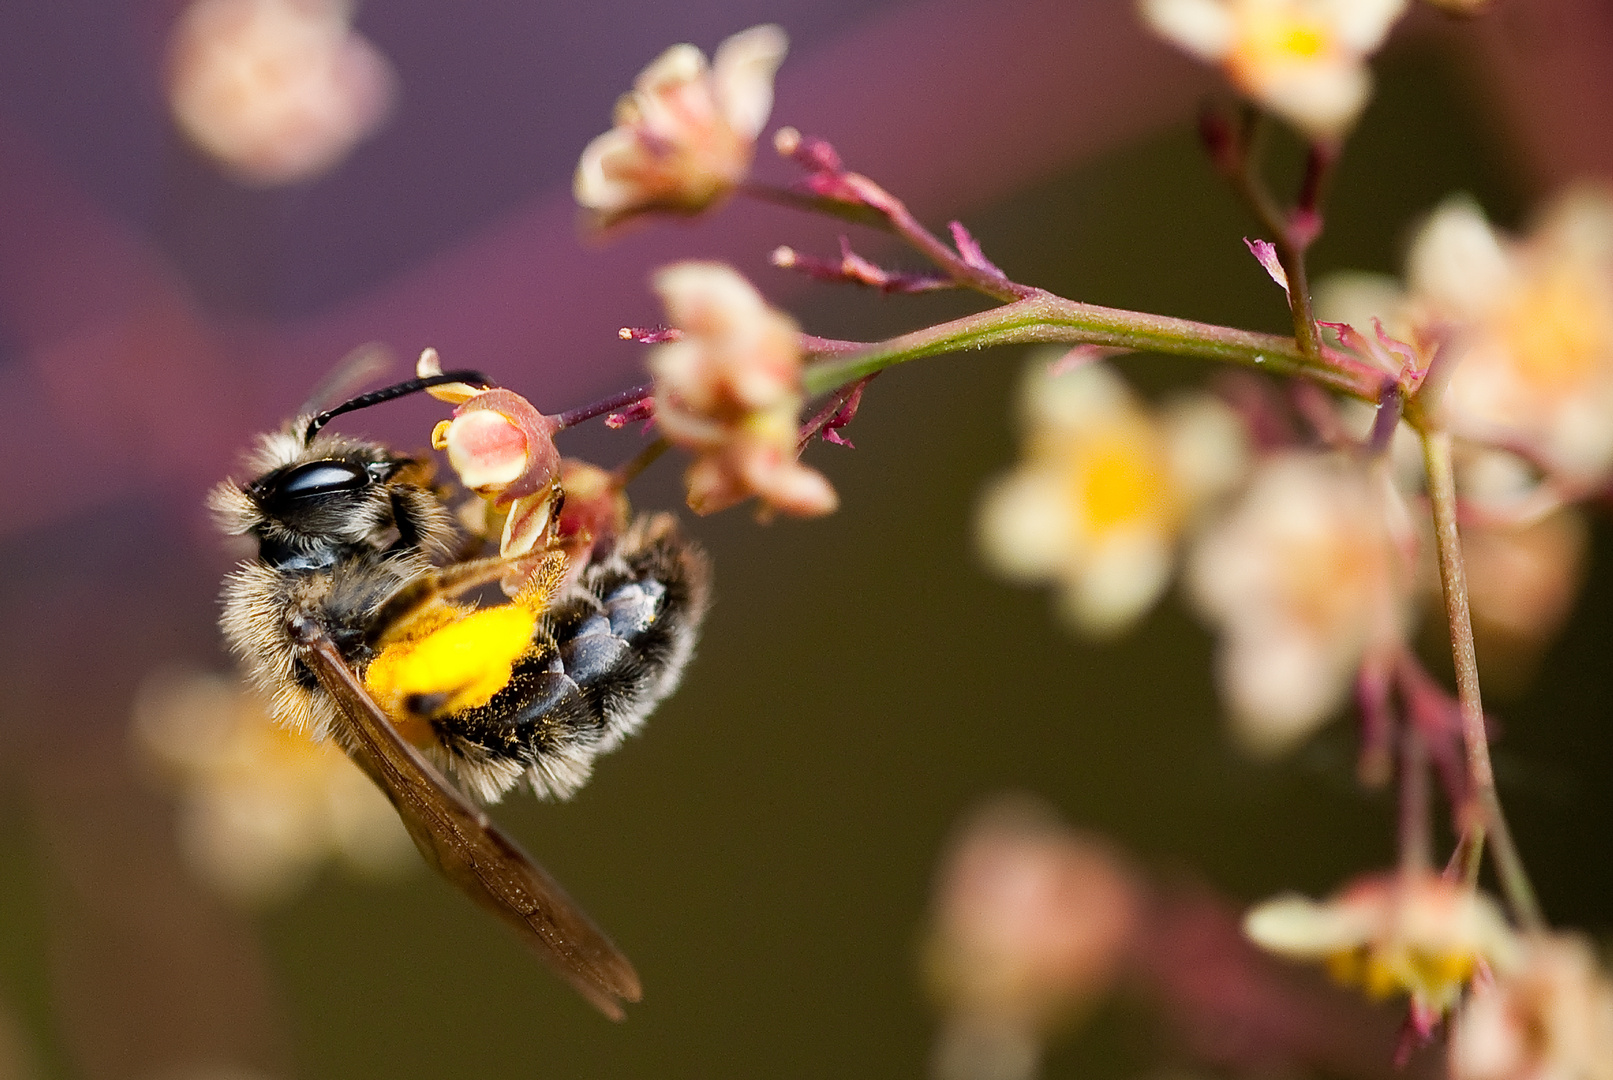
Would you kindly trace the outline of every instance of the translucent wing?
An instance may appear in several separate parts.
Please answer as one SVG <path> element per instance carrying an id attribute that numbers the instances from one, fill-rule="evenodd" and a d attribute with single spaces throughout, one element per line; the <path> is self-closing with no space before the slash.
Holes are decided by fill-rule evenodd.
<path id="1" fill-rule="evenodd" d="M 396 733 L 383 710 L 373 701 L 322 627 L 311 619 L 299 619 L 293 628 L 300 656 L 338 707 L 344 738 L 356 761 L 391 800 L 426 860 L 477 902 L 515 929 L 550 967 L 610 1019 L 623 1020 L 622 1001 L 636 1002 L 642 997 L 641 983 L 631 963 L 565 893 L 561 886 L 491 822 L 487 815 L 447 783 L 439 771 Z"/>

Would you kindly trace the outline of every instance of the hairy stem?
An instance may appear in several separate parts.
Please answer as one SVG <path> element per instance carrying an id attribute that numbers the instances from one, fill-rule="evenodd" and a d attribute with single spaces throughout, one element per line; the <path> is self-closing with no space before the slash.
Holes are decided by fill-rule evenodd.
<path id="1" fill-rule="evenodd" d="M 1277 374 L 1308 378 L 1326 388 L 1375 404 L 1378 399 L 1382 374 L 1351 357 L 1330 349 L 1313 358 L 1304 354 L 1292 338 L 1076 302 L 1039 291 L 1027 297 L 978 314 L 943 323 L 808 365 L 803 374 L 804 388 L 810 396 L 826 393 L 896 364 L 933 355 L 1006 344 L 1039 343 L 1092 344 L 1235 363 Z"/>
<path id="2" fill-rule="evenodd" d="M 1421 436 L 1436 538 L 1439 566 L 1452 647 L 1470 790 L 1480 820 L 1470 822 L 1474 848 L 1481 848 L 1486 838 L 1490 841 L 1502 890 L 1519 924 L 1530 930 L 1544 929 L 1545 922 L 1509 828 L 1496 791 L 1481 696 L 1464 561 L 1458 529 L 1456 497 L 1450 433 L 1437 427 L 1423 426 Z"/>

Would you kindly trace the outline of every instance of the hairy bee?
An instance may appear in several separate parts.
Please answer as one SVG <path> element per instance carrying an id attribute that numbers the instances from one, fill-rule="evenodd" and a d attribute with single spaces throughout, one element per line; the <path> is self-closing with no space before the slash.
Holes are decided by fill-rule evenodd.
<path id="1" fill-rule="evenodd" d="M 552 552 L 545 562 L 549 591 L 524 598 L 533 621 L 520 630 L 513 663 L 491 670 L 498 684 L 471 705 L 457 704 L 452 695 L 414 694 L 380 705 L 365 676 L 392 639 L 469 624 L 488 610 L 453 600 L 508 573 L 512 564 L 500 559 L 455 559 L 462 540 L 425 461 L 321 430 L 331 417 L 450 380 L 487 381 L 474 373 L 458 372 L 390 386 L 264 436 L 252 461 L 256 479 L 217 487 L 210 502 L 227 533 L 255 538 L 259 551 L 225 579 L 221 626 L 254 681 L 271 696 L 277 719 L 320 738 L 333 734 L 392 801 L 427 861 L 519 932 L 557 972 L 611 1018 L 622 1017 L 619 1000 L 638 1001 L 641 987 L 631 964 L 559 887 L 438 770 L 443 766 L 477 797 L 494 800 L 524 778 L 540 796 L 566 798 L 588 779 L 595 756 L 615 748 L 675 686 L 688 660 L 709 597 L 707 560 L 681 536 L 670 514 L 642 514 L 618 537 L 599 538 L 580 569 Z"/>

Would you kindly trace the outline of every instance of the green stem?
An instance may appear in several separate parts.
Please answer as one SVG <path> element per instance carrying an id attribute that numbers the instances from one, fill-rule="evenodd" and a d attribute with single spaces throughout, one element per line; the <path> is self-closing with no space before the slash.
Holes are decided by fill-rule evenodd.
<path id="1" fill-rule="evenodd" d="M 804 389 L 814 397 L 897 364 L 937 354 L 1011 344 L 1036 343 L 1088 344 L 1235 363 L 1276 374 L 1305 377 L 1329 389 L 1375 404 L 1383 378 L 1376 370 L 1335 350 L 1325 349 L 1318 360 L 1309 358 L 1292 338 L 1077 302 L 1039 291 L 1030 296 L 987 311 L 916 331 L 811 364 L 803 372 Z"/>
<path id="2" fill-rule="evenodd" d="M 1480 812 L 1482 825 L 1474 829 L 1473 844 L 1477 850 L 1488 840 L 1495 855 L 1497 874 L 1503 893 L 1520 925 L 1529 930 L 1543 930 L 1546 924 L 1508 825 L 1495 786 L 1483 709 L 1464 563 L 1457 521 L 1457 507 L 1450 433 L 1427 422 L 1427 414 L 1419 409 L 1410 417 L 1420 432 L 1435 530 L 1439 566 L 1449 628 L 1472 801 Z"/>
<path id="3" fill-rule="evenodd" d="M 1265 231 L 1271 233 L 1278 260 L 1285 274 L 1296 340 L 1304 354 L 1312 360 L 1320 360 L 1324 347 L 1316 321 L 1308 281 L 1305 254 L 1311 238 L 1297 235 L 1292 218 L 1278 203 L 1269 190 L 1260 171 L 1266 123 L 1264 115 L 1256 115 L 1249 120 L 1240 160 L 1230 179 Z M 1307 189 L 1301 198 L 1308 212 L 1315 214 L 1321 189 L 1332 159 L 1322 160 L 1313 149 L 1307 172 Z"/>

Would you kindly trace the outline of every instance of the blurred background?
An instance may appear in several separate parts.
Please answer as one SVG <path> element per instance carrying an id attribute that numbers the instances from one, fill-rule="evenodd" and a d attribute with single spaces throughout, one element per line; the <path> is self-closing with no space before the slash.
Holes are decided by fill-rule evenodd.
<path id="1" fill-rule="evenodd" d="M 696 223 L 651 223 L 603 245 L 580 238 L 569 185 L 577 157 L 641 67 L 673 41 L 711 48 L 732 31 L 773 20 L 792 37 L 772 121 L 822 135 L 936 226 L 959 215 L 1010 276 L 1090 301 L 1281 332 L 1288 315 L 1240 241 L 1252 226 L 1202 158 L 1192 120 L 1211 77 L 1146 36 L 1119 0 L 818 0 L 364 5 L 354 24 L 391 66 L 391 106 L 345 158 L 310 179 L 264 187 L 225 170 L 176 132 L 164 88 L 178 0 L 0 6 L 0 442 L 12 483 L 0 512 L 0 667 L 0 1077 L 71 1078 L 916 1075 L 934 1029 L 917 963 L 935 861 L 958 817 L 993 792 L 1033 791 L 1072 824 L 1105 834 L 1161 879 L 1238 905 L 1290 886 L 1316 895 L 1392 858 L 1392 807 L 1355 787 L 1352 726 L 1342 719 L 1298 756 L 1271 766 L 1242 760 L 1223 736 L 1206 635 L 1174 600 L 1120 642 L 1094 647 L 1064 631 L 1044 594 L 993 582 L 974 555 L 971 519 L 982 483 L 1014 460 L 1012 401 L 1024 356 L 1013 349 L 939 359 L 884 375 L 847 433 L 858 449 L 811 449 L 844 501 L 832 518 L 758 526 L 744 510 L 688 524 L 715 559 L 717 601 L 684 686 L 570 805 L 510 797 L 495 815 L 569 887 L 640 967 L 647 995 L 621 1027 L 605 1024 L 491 921 L 421 868 L 385 880 L 330 869 L 281 903 L 243 908 L 200 886 L 178 854 L 174 803 L 131 747 L 132 702 L 153 671 L 227 668 L 215 625 L 217 585 L 231 561 L 202 508 L 203 496 L 356 345 L 383 342 L 400 377 L 427 344 L 558 412 L 641 381 L 642 348 L 617 340 L 618 326 L 659 322 L 647 275 L 677 257 L 728 259 L 815 334 L 869 340 L 973 309 L 965 297 L 886 298 L 802 282 L 766 264 L 774 245 L 833 252 L 837 228 L 781 209 L 736 202 Z M 1418 12 L 1378 61 L 1379 92 L 1344 158 L 1313 267 L 1398 271 L 1408 225 L 1450 191 L 1470 191 L 1505 226 L 1569 178 L 1613 175 L 1613 17 L 1599 0 L 1504 0 L 1472 23 Z M 1596 522 L 1591 575 L 1570 623 L 1522 694 L 1491 702 L 1502 724 L 1496 764 L 1522 848 L 1552 920 L 1605 933 L 1613 924 L 1609 631 L 1613 598 L 1613 534 Z M 1144 1004 L 1106 1004 L 1047 1063 L 1052 1076 L 1134 1077 L 1192 1057 Z M 346 430 L 419 447 L 438 411 L 417 400 L 351 418 Z M 641 436 L 597 428 L 569 433 L 561 449 L 608 465 L 632 456 Z M 1147 394 L 1207 376 L 1182 362 L 1133 356 L 1122 367 Z M 664 460 L 633 491 L 639 507 L 678 505 L 677 465 Z M 870 233 L 859 250 L 914 265 Z M 791 177 L 763 154 L 763 176 Z"/>

